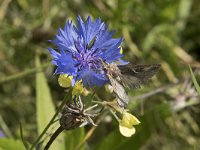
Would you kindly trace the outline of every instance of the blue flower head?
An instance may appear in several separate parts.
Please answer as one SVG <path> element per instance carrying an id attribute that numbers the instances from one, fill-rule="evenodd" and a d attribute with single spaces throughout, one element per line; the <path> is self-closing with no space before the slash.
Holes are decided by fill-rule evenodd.
<path id="1" fill-rule="evenodd" d="M 116 61 L 119 61 L 122 56 L 120 53 L 120 45 L 122 41 L 122 38 L 112 38 L 114 31 L 109 31 L 108 26 L 106 26 L 104 22 L 102 22 L 100 18 L 97 19 L 92 22 L 90 17 L 84 22 L 79 15 L 77 19 L 78 26 L 72 23 L 72 21 L 67 21 L 64 29 L 59 29 L 57 35 L 55 36 L 55 40 L 50 41 L 56 46 L 57 52 L 52 48 L 48 48 L 53 58 L 53 63 L 58 67 L 55 71 L 56 74 L 67 74 L 73 76 L 72 85 L 78 80 L 82 80 L 84 86 L 90 86 L 88 87 L 97 86 L 102 86 L 106 83 L 108 83 L 108 80 L 106 76 L 102 62 L 103 61 L 107 63 L 112 63 Z"/>

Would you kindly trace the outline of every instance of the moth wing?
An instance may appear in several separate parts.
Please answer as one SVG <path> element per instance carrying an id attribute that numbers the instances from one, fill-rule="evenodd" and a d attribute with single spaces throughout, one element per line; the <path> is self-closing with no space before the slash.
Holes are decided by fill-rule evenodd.
<path id="1" fill-rule="evenodd" d="M 120 70 L 122 75 L 121 80 L 121 81 L 125 87 L 132 88 L 139 88 L 141 84 L 143 84 L 145 83 L 153 76 L 158 72 L 161 66 L 160 64 L 146 65 L 137 65 L 127 64 L 129 65 L 119 66 L 118 67 Z"/>
<path id="2" fill-rule="evenodd" d="M 123 107 L 128 104 L 129 100 L 128 96 L 123 86 L 124 85 L 122 85 L 117 81 L 114 79 L 109 75 L 108 76 L 108 77 L 113 88 L 114 93 L 117 95 L 117 101 L 120 106 Z"/>
<path id="3" fill-rule="evenodd" d="M 133 76 L 128 75 L 124 75 L 121 77 L 121 81 L 124 87 L 126 87 L 130 89 L 140 88 L 140 86 L 143 82 L 142 83 L 141 79 L 138 78 Z"/>

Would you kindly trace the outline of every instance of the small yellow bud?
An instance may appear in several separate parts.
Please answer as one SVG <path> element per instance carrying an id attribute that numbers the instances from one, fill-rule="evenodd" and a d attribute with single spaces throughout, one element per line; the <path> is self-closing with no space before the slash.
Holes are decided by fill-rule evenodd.
<path id="1" fill-rule="evenodd" d="M 71 82 L 73 77 L 68 75 L 69 74 L 61 74 L 58 79 L 58 82 L 61 87 L 67 88 L 71 86 Z"/>
<path id="2" fill-rule="evenodd" d="M 105 84 L 105 90 L 110 93 L 114 92 L 113 91 L 113 87 L 111 85 L 107 84 L 106 86 Z"/>

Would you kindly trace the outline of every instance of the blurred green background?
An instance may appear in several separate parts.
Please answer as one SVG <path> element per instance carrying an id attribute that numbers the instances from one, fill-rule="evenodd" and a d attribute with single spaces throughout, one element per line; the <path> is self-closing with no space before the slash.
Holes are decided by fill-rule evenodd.
<path id="1" fill-rule="evenodd" d="M 19 124 L 22 123 L 24 139 L 29 143 L 33 143 L 41 132 L 44 127 L 48 122 L 48 118 L 53 114 L 55 109 L 63 98 L 65 94 L 63 88 L 59 87 L 57 80 L 57 76 L 53 74 L 54 68 L 51 64 L 51 58 L 49 53 L 46 48 L 52 45 L 47 41 L 54 38 L 58 28 L 63 28 L 67 19 L 71 19 L 75 21 L 78 14 L 85 18 L 89 15 L 94 19 L 99 17 L 109 25 L 111 29 L 116 29 L 115 37 L 124 37 L 123 48 L 124 58 L 129 61 L 136 64 L 145 64 L 162 63 L 162 68 L 158 74 L 146 85 L 139 89 L 129 91 L 130 101 L 129 108 L 133 114 L 139 118 L 141 124 L 136 127 L 137 133 L 130 138 L 126 138 L 119 134 L 117 121 L 109 113 L 103 117 L 99 126 L 91 131 L 91 126 L 64 133 L 57 141 L 58 146 L 52 147 L 52 150 L 76 149 L 99 150 L 135 150 L 139 149 L 144 150 L 176 150 L 180 149 L 187 150 L 196 150 L 200 149 L 200 100 L 192 81 L 188 65 L 189 63 L 192 67 L 197 80 L 199 82 L 200 54 L 200 0 L 155 0 L 151 1 L 145 0 L 66 0 L 0 0 L 0 129 L 7 138 L 0 138 L 0 149 L 4 150 L 23 149 L 20 140 L 20 129 Z M 105 96 L 101 94 L 103 89 L 99 89 L 99 97 L 104 100 Z M 91 133 L 85 144 L 83 141 L 88 132 Z M 43 69 L 43 73 L 39 70 L 40 65 Z M 52 131 L 48 131 L 47 138 Z M 82 143 L 83 146 L 76 147 Z"/>

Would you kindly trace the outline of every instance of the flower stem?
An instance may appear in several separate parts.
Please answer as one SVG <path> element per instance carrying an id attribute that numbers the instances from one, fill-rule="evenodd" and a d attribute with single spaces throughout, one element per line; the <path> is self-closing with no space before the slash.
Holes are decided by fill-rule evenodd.
<path id="1" fill-rule="evenodd" d="M 69 92 L 64 98 L 61 104 L 58 108 L 56 112 L 45 128 L 38 138 L 37 139 L 33 144 L 29 150 L 31 150 L 35 147 L 36 147 L 37 144 L 41 139 L 52 124 L 57 116 L 58 116 L 59 112 L 61 111 L 63 107 L 66 103 L 66 100 L 71 99 L 72 95 L 72 89 L 70 89 Z"/>
<path id="2" fill-rule="evenodd" d="M 109 110 L 119 123 L 120 120 L 118 116 L 117 116 L 115 112 L 112 111 L 114 110 L 109 109 Z"/>
<path id="3" fill-rule="evenodd" d="M 56 138 L 56 137 L 65 129 L 60 126 L 54 133 L 51 137 L 50 139 L 44 148 L 44 150 L 48 150 L 51 145 Z"/>

